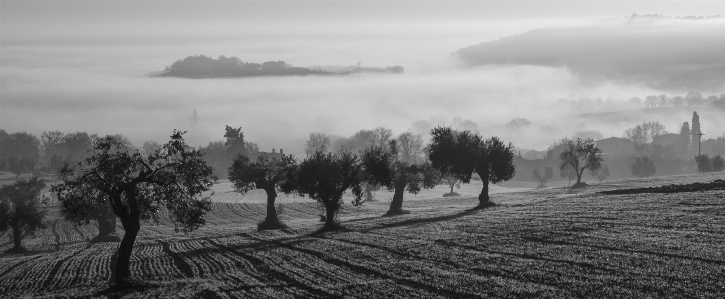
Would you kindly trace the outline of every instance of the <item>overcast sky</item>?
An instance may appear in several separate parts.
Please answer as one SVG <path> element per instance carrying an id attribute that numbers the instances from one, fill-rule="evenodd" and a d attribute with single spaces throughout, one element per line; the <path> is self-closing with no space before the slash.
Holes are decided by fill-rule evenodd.
<path id="1" fill-rule="evenodd" d="M 1 1 L 0 6 L 0 128 L 10 132 L 23 131 L 39 134 L 44 130 L 81 131 L 103 134 L 125 134 L 137 145 L 148 139 L 164 141 L 174 128 L 189 130 L 189 141 L 198 146 L 223 137 L 224 125 L 242 126 L 247 139 L 258 142 L 263 150 L 282 147 L 299 155 L 308 132 L 318 131 L 347 136 L 358 130 L 380 126 L 391 127 L 396 134 L 408 129 L 412 122 L 437 115 L 466 117 L 493 131 L 515 116 L 542 117 L 536 109 L 524 110 L 518 103 L 572 96 L 619 97 L 643 96 L 660 92 L 638 84 L 580 84 L 576 76 L 561 68 L 526 66 L 478 69 L 460 68 L 450 57 L 450 53 L 468 46 L 545 27 L 582 26 L 607 18 L 623 19 L 632 13 L 680 16 L 725 14 L 724 1 L 508 1 L 504 2 L 410 1 L 392 2 L 364 1 L 204 2 L 149 1 L 84 1 Z M 197 54 L 235 56 L 250 63 L 281 59 L 295 66 L 330 65 L 405 66 L 405 75 L 320 78 L 311 77 L 191 80 L 147 77 L 179 59 Z M 544 148 L 553 136 L 539 139 L 514 140 L 526 146 Z M 189 120 L 194 110 L 198 111 L 200 122 L 192 126 Z M 605 135 L 620 135 L 617 129 L 601 129 Z"/>

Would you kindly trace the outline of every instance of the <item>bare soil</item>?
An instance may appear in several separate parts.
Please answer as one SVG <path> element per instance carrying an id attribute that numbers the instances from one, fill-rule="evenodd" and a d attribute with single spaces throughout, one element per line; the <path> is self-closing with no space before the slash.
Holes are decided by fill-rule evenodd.
<path id="1" fill-rule="evenodd" d="M 51 209 L 49 228 L 25 237 L 22 245 L 29 251 L 21 254 L 3 253 L 12 246 L 8 232 L 0 234 L 0 297 L 196 298 L 287 297 L 316 298 L 338 297 L 373 298 L 411 297 L 433 298 L 448 297 L 631 297 L 723 297 L 725 288 L 725 190 L 718 189 L 665 193 L 634 192 L 606 195 L 606 191 L 711 182 L 724 177 L 723 173 L 589 183 L 586 188 L 572 190 L 565 187 L 552 187 L 525 191 L 496 193 L 490 197 L 496 206 L 473 210 L 478 204 L 477 193 L 455 190 L 464 196 L 451 198 L 406 196 L 403 208 L 411 213 L 397 216 L 381 217 L 389 209 L 389 201 L 379 200 L 357 207 L 346 204 L 338 216 L 343 229 L 320 233 L 319 208 L 314 202 L 286 202 L 281 219 L 290 228 L 281 230 L 257 231 L 257 223 L 265 218 L 265 205 L 261 202 L 216 202 L 207 218 L 207 225 L 189 234 L 175 233 L 173 225 L 164 214 L 160 224 L 144 223 L 131 260 L 132 287 L 120 289 L 110 287 L 110 259 L 119 243 L 88 243 L 97 234 L 94 225 L 76 227 L 60 218 L 57 208 Z"/>

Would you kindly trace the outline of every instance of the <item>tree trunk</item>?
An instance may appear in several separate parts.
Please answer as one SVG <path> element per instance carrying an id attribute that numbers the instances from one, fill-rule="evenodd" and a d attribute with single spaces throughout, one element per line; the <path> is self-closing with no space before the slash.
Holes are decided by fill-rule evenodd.
<path id="1" fill-rule="evenodd" d="M 115 271 L 115 281 L 117 285 L 124 285 L 130 276 L 130 259 L 135 241 L 135 240 L 140 229 L 140 213 L 136 199 L 136 190 L 135 185 L 127 187 L 124 191 L 128 204 L 127 214 L 121 217 L 121 220 L 125 233 L 117 252 L 117 263 Z M 118 213 L 114 206 L 114 213 Z M 120 193 L 118 198 L 120 203 Z"/>
<path id="2" fill-rule="evenodd" d="M 398 182 L 394 185 L 394 194 L 389 210 L 387 214 L 392 215 L 403 214 L 402 206 L 406 184 L 404 180 L 402 183 Z"/>
<path id="3" fill-rule="evenodd" d="M 114 234 L 116 233 L 117 221 L 117 217 L 111 210 L 111 213 L 109 215 L 107 231 L 108 234 Z"/>
<path id="4" fill-rule="evenodd" d="M 106 210 L 100 210 L 96 218 L 98 225 L 98 235 L 91 240 L 90 243 L 103 242 L 120 242 L 121 240 L 116 234 L 117 217 L 109 204 Z"/>
<path id="5" fill-rule="evenodd" d="M 489 182 L 487 179 L 485 180 L 484 181 L 482 177 L 483 187 L 481 193 L 480 193 L 478 198 L 479 200 L 479 205 L 482 206 L 488 203 L 490 198 L 489 197 L 488 192 Z"/>
<path id="6" fill-rule="evenodd" d="M 577 183 L 575 184 L 579 184 L 581 181 L 581 177 L 583 173 L 583 169 L 581 173 L 580 174 L 577 170 Z"/>
<path id="7" fill-rule="evenodd" d="M 137 234 L 140 229 L 140 223 L 137 218 L 135 221 L 132 219 L 122 219 L 122 223 L 125 233 L 117 252 L 117 262 L 115 272 L 115 281 L 118 286 L 124 284 L 130 275 L 130 259 Z"/>
<path id="8" fill-rule="evenodd" d="M 477 172 L 483 184 L 482 190 L 478 197 L 479 199 L 479 206 L 483 206 L 483 205 L 488 203 L 489 201 L 488 189 L 489 183 L 489 172 L 488 168 L 484 167 L 484 169 L 479 172 Z"/>
<path id="9" fill-rule="evenodd" d="M 372 201 L 373 197 L 372 193 L 373 187 L 371 184 L 365 184 L 366 201 Z"/>
<path id="10" fill-rule="evenodd" d="M 17 249 L 21 249 L 22 247 L 21 240 L 22 242 L 22 232 L 20 228 L 18 227 L 13 227 L 12 230 L 13 230 L 13 234 L 14 248 Z"/>
<path id="11" fill-rule="evenodd" d="M 266 188 L 268 189 L 265 189 L 267 196 L 267 213 L 264 222 L 268 224 L 279 224 L 278 216 L 276 211 L 275 202 L 277 195 L 276 191 L 273 189 Z"/>
<path id="12" fill-rule="evenodd" d="M 334 227 L 335 225 L 335 215 L 336 211 L 334 203 L 326 206 L 326 221 L 325 226 L 329 228 Z"/>
<path id="13" fill-rule="evenodd" d="M 109 233 L 108 228 L 109 230 L 109 220 L 107 216 L 101 213 L 100 212 L 97 218 L 99 232 L 97 237 L 102 237 L 108 235 Z"/>

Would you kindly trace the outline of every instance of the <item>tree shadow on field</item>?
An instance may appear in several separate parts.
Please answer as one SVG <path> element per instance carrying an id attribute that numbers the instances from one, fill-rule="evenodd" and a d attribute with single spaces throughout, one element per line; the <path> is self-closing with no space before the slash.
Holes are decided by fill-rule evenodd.
<path id="1" fill-rule="evenodd" d="M 399 227 L 421 225 L 432 223 L 436 222 L 447 221 L 470 215 L 475 214 L 480 211 L 486 210 L 496 205 L 490 205 L 483 207 L 478 206 L 470 209 L 465 210 L 455 214 L 434 217 L 428 218 L 417 218 L 382 224 L 381 226 L 358 230 L 360 232 L 367 232 L 381 229 Z"/>
<path id="2" fill-rule="evenodd" d="M 158 284 L 149 283 L 144 281 L 137 280 L 133 280 L 128 282 L 123 285 L 112 285 L 105 289 L 100 291 L 93 294 L 93 297 L 121 298 L 130 295 L 141 295 L 146 292 L 152 289 L 156 289 L 162 287 L 162 285 Z"/>

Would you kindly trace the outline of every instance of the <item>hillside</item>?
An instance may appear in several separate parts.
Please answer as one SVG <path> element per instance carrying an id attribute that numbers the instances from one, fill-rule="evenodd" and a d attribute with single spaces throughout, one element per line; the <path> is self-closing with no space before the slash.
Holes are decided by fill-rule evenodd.
<path id="1" fill-rule="evenodd" d="M 725 46 L 725 18 L 702 18 L 676 19 L 659 16 L 639 16 L 634 14 L 627 19 L 609 20 L 578 26 L 544 28 L 463 48 L 453 55 L 470 66 L 489 65 L 534 65 L 567 68 L 584 78 L 596 80 L 603 79 L 624 83 L 638 83 L 665 90 L 676 89 L 696 89 L 717 90 L 722 88 L 725 81 L 725 57 L 722 50 Z"/>

